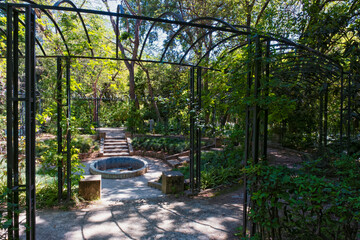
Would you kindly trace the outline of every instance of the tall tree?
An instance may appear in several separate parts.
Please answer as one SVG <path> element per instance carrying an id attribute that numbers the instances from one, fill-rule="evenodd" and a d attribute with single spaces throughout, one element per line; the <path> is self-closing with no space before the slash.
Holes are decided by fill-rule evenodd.
<path id="1" fill-rule="evenodd" d="M 142 19 L 137 19 L 132 21 L 126 19 L 126 31 L 119 34 L 120 38 L 119 44 L 119 48 L 123 57 L 125 58 L 124 62 L 127 69 L 129 73 L 129 93 L 130 99 L 134 101 L 136 106 L 139 107 L 139 103 L 135 93 L 135 66 L 136 62 L 134 61 L 138 58 L 140 42 L 141 32 L 141 27 Z M 127 9 L 131 15 L 143 15 L 143 6 L 147 6 L 138 0 L 131 2 L 126 0 L 122 1 L 125 3 Z M 110 16 L 110 20 L 115 34 L 120 31 L 117 27 L 115 17 Z M 110 12 L 110 8 L 108 0 L 102 0 L 108 12 Z M 130 53 L 130 58 L 126 60 L 126 56 Z"/>

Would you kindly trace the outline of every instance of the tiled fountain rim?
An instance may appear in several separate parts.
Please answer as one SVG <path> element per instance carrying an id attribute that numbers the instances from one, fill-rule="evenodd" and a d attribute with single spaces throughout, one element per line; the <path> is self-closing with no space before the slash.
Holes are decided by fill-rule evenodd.
<path id="1" fill-rule="evenodd" d="M 96 161 L 90 164 L 90 173 L 96 175 L 101 175 L 103 179 L 104 178 L 111 179 L 122 179 L 135 177 L 140 176 L 146 173 L 148 169 L 148 163 L 144 160 L 142 158 L 136 157 L 129 157 L 131 156 L 122 157 L 118 156 L 120 157 L 113 157 L 103 158 Z M 120 161 L 122 160 L 128 162 L 132 162 L 136 164 L 142 164 L 142 167 L 139 168 L 134 170 L 129 170 L 122 172 L 112 172 L 104 170 L 100 170 L 95 166 L 99 163 L 103 163 L 107 161 L 108 161 L 112 162 L 117 160 Z"/>

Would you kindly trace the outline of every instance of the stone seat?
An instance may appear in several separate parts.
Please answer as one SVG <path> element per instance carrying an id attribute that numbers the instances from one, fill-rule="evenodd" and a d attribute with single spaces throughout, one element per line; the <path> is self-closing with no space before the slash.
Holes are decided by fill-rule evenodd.
<path id="1" fill-rule="evenodd" d="M 101 175 L 85 175 L 83 179 L 80 180 L 79 185 L 79 195 L 86 200 L 93 200 L 100 199 L 101 197 Z"/>
<path id="2" fill-rule="evenodd" d="M 184 191 L 184 176 L 181 172 L 177 171 L 167 171 L 162 173 L 162 192 L 166 194 L 173 194 L 180 193 Z"/>

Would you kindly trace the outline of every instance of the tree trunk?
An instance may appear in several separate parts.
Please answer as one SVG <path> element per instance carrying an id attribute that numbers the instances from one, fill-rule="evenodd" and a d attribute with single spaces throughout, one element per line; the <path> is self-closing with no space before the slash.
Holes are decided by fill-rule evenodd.
<path id="1" fill-rule="evenodd" d="M 221 127 L 223 128 L 225 125 L 228 119 L 229 114 L 228 113 L 228 109 L 222 117 L 221 120 Z"/>
<path id="2" fill-rule="evenodd" d="M 139 109 L 139 102 L 137 98 L 136 99 L 135 88 L 135 72 L 134 65 L 132 64 L 125 64 L 128 69 L 129 73 L 129 96 L 132 101 L 134 101 L 135 105 L 136 108 Z"/>
<path id="3" fill-rule="evenodd" d="M 155 110 L 157 117 L 157 121 L 163 123 L 163 119 L 162 119 L 156 102 L 154 98 L 153 89 L 151 84 L 149 70 L 142 65 L 140 65 L 145 72 L 146 74 L 148 89 L 152 104 Z"/>

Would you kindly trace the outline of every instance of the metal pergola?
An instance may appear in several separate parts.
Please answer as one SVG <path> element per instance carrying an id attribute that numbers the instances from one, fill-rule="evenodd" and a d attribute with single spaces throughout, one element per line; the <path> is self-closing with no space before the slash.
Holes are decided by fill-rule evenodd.
<path id="1" fill-rule="evenodd" d="M 249 58 L 242 66 L 247 71 L 247 82 L 246 97 L 260 98 L 268 95 L 270 87 L 268 83 L 274 77 L 287 81 L 298 81 L 298 85 L 310 85 L 323 90 L 319 93 L 319 144 L 322 149 L 327 146 L 327 133 L 328 95 L 332 85 L 341 88 L 341 100 L 339 125 L 341 142 L 346 132 L 348 142 L 350 138 L 350 94 L 346 95 L 343 89 L 351 87 L 350 78 L 346 83 L 342 66 L 328 57 L 314 50 L 284 38 L 243 26 L 232 25 L 220 19 L 210 17 L 206 17 L 185 21 L 173 13 L 165 13 L 156 18 L 126 14 L 120 4 L 115 12 L 109 12 L 86 9 L 79 9 L 70 0 L 62 0 L 52 6 L 38 5 L 30 1 L 24 4 L 18 3 L 0 3 L 1 14 L 6 15 L 6 29 L 0 29 L 1 33 L 6 36 L 6 56 L 7 68 L 6 86 L 7 112 L 7 185 L 10 190 L 8 216 L 13 220 L 8 232 L 9 239 L 19 239 L 19 191 L 26 191 L 26 211 L 27 239 L 35 239 L 36 224 L 35 219 L 35 126 L 36 96 L 35 92 L 37 59 L 46 58 L 56 59 L 57 66 L 58 136 L 58 153 L 63 154 L 62 144 L 61 109 L 66 106 L 68 120 L 71 116 L 70 65 L 71 61 L 76 58 L 105 59 L 117 61 L 144 62 L 159 64 L 172 64 L 189 68 L 190 104 L 190 188 L 195 193 L 200 191 L 201 128 L 200 119 L 202 87 L 202 77 L 204 69 L 218 71 L 208 66 L 208 59 L 212 59 L 241 50 L 247 52 Z M 103 56 L 101 49 L 92 48 L 80 54 L 73 53 L 66 37 L 56 20 L 56 14 L 63 13 L 76 14 L 81 22 L 88 45 L 92 44 L 87 24 L 82 16 L 88 14 L 116 18 L 116 30 L 112 45 L 116 50 L 115 56 Z M 269 109 L 255 102 L 246 106 L 245 155 L 242 164 L 246 165 L 250 158 L 254 164 L 266 159 Z M 119 53 L 121 20 L 141 21 L 146 27 L 147 33 L 141 42 L 140 54 L 135 58 L 124 56 Z M 40 13 L 47 18 L 62 41 L 61 49 L 50 54 L 43 45 L 45 40 L 37 36 L 37 13 Z M 25 185 L 19 185 L 19 142 L 18 121 L 19 111 L 18 106 L 20 102 L 25 102 L 25 133 L 26 181 Z M 244 236 L 249 228 L 253 235 L 255 231 L 255 225 L 248 222 L 249 194 L 245 177 L 244 182 L 243 224 Z M 70 148 L 71 134 L 67 134 L 67 149 L 66 153 L 67 171 L 67 199 L 70 200 L 71 188 L 71 157 Z M 20 59 L 24 60 L 25 86 L 25 97 L 18 96 L 18 86 Z M 156 45 L 161 48 L 154 53 L 149 39 L 155 30 L 166 36 L 163 42 Z M 59 200 L 62 195 L 63 176 L 61 160 L 58 164 Z M 25 28 L 25 42 L 19 42 L 19 24 Z M 200 41 L 212 36 L 211 47 L 203 48 Z M 64 76 L 66 91 L 66 104 L 62 104 L 64 97 L 62 91 Z M 195 32 L 201 32 L 194 39 L 188 36 Z M 159 30 L 162 26 L 167 26 L 171 31 Z M 183 48 L 179 47 L 181 41 L 187 45 Z"/>

